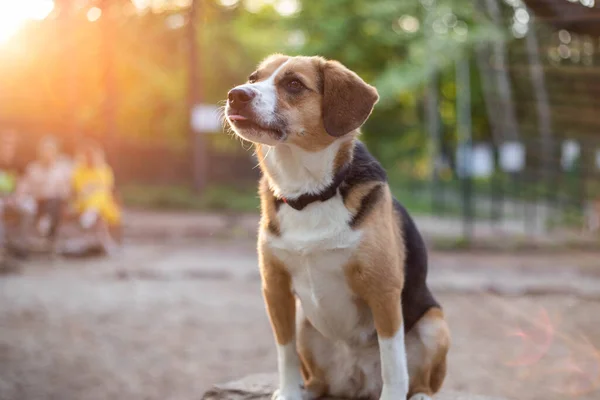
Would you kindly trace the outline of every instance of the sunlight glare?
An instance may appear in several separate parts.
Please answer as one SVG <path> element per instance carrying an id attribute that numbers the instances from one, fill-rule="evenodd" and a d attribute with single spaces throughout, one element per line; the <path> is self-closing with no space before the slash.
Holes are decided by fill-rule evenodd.
<path id="1" fill-rule="evenodd" d="M 87 17 L 88 21 L 93 22 L 97 21 L 101 16 L 102 15 L 102 11 L 100 8 L 96 7 L 93 7 L 89 9 L 87 13 Z"/>
<path id="2" fill-rule="evenodd" d="M 419 20 L 413 16 L 409 15 L 404 15 L 398 20 L 398 24 L 400 28 L 404 31 L 408 33 L 414 33 L 418 31 L 420 26 Z"/>
<path id="3" fill-rule="evenodd" d="M 54 10 L 54 0 L 22 0 L 17 2 L 0 1 L 0 44 L 8 41 L 13 35 L 17 33 L 28 20 L 43 20 Z"/>
<path id="4" fill-rule="evenodd" d="M 298 0 L 279 0 L 275 5 L 276 11 L 282 16 L 290 16 L 298 12 L 300 8 L 300 4 Z"/>
<path id="5" fill-rule="evenodd" d="M 222 6 L 227 7 L 232 7 L 236 6 L 239 2 L 239 0 L 219 0 L 219 2 Z"/>
<path id="6" fill-rule="evenodd" d="M 264 5 L 265 4 L 263 0 L 245 0 L 244 2 L 244 6 L 246 10 L 252 13 L 257 13 L 261 10 Z"/>
<path id="7" fill-rule="evenodd" d="M 132 0 L 133 5 L 139 10 L 143 10 L 149 8 L 150 6 L 150 0 Z"/>

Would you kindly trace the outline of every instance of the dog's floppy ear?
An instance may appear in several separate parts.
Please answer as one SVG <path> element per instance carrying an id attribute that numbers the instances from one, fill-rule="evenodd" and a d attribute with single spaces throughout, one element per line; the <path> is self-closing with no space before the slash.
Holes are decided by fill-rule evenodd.
<path id="1" fill-rule="evenodd" d="M 363 81 L 359 76 L 336 61 L 327 61 L 322 64 L 323 89 L 322 112 L 324 126 L 328 134 L 335 137 L 340 137 L 359 128 L 368 118 L 379 98 L 377 90 Z"/>

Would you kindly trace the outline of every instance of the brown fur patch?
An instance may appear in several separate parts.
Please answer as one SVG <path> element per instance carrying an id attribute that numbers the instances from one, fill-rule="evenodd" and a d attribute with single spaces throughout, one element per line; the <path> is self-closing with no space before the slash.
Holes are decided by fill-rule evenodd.
<path id="1" fill-rule="evenodd" d="M 259 193 L 261 205 L 261 214 L 260 229 L 264 230 L 276 236 L 281 235 L 279 221 L 277 217 L 277 208 L 275 198 L 270 190 L 267 177 L 263 176 L 259 183 Z"/>
<path id="2" fill-rule="evenodd" d="M 442 310 L 438 308 L 433 308 L 425 314 L 424 318 L 444 321 L 438 333 L 437 341 L 437 349 L 433 357 L 430 381 L 430 386 L 433 394 L 439 391 L 445 378 L 447 366 L 447 360 L 446 362 L 447 355 L 451 342 L 451 338 L 449 328 L 445 320 Z"/>
<path id="3" fill-rule="evenodd" d="M 361 227 L 363 234 L 363 238 L 354 259 L 346 268 L 346 274 L 350 287 L 356 295 L 367 303 L 372 313 L 377 333 L 382 337 L 388 338 L 393 336 L 402 326 L 401 293 L 403 288 L 404 278 L 403 270 L 404 260 L 400 255 L 405 253 L 403 241 L 395 221 L 391 216 L 393 212 L 392 197 L 387 187 L 382 201 L 377 204 L 370 215 L 366 218 Z"/>
<path id="4" fill-rule="evenodd" d="M 277 343 L 283 345 L 290 343 L 295 338 L 295 312 L 296 310 L 295 299 L 292 292 L 291 278 L 288 272 L 280 261 L 273 256 L 264 244 L 259 244 L 259 264 L 262 281 L 262 289 L 267 311 Z"/>
<path id="5" fill-rule="evenodd" d="M 345 198 L 344 203 L 347 209 L 354 215 L 360 208 L 362 199 L 371 191 L 374 187 L 382 185 L 382 182 L 375 181 L 371 181 L 363 184 L 353 186 L 349 191 Z"/>
<path id="6" fill-rule="evenodd" d="M 430 379 L 430 387 L 433 394 L 437 393 L 441 388 L 446 376 L 447 370 L 447 366 L 446 355 L 444 354 L 440 359 L 438 363 L 434 365 L 431 372 Z"/>
<path id="7" fill-rule="evenodd" d="M 409 366 L 411 380 L 410 384 L 409 397 L 417 393 L 423 393 L 431 396 L 439 391 L 445 378 L 446 370 L 446 358 L 450 344 L 450 336 L 448 327 L 445 321 L 443 311 L 439 308 L 431 308 L 417 323 L 413 329 L 415 333 L 419 336 L 420 343 L 412 344 L 414 346 L 421 346 L 420 356 L 418 360 L 413 360 L 413 364 Z M 423 338 L 422 333 L 420 328 L 429 325 L 427 332 L 432 331 L 431 326 L 435 327 L 434 333 L 434 337 Z M 426 347 L 429 343 L 430 347 Z"/>
<path id="8" fill-rule="evenodd" d="M 264 80 L 271 76 L 276 69 L 279 67 L 291 57 L 280 54 L 273 54 L 268 57 L 262 61 L 259 65 L 257 69 L 251 76 L 255 77 L 256 82 Z"/>
<path id="9" fill-rule="evenodd" d="M 324 125 L 327 132 L 334 137 L 339 137 L 358 129 L 367 120 L 379 98 L 375 88 L 365 83 L 357 74 L 335 61 L 327 61 L 321 68 L 323 79 L 323 97 L 322 102 Z"/>
<path id="10" fill-rule="evenodd" d="M 345 165 L 349 164 L 352 160 L 353 149 L 355 145 L 355 136 L 350 140 L 346 140 L 341 143 L 339 150 L 335 157 L 334 162 L 334 173 L 336 173 Z"/>

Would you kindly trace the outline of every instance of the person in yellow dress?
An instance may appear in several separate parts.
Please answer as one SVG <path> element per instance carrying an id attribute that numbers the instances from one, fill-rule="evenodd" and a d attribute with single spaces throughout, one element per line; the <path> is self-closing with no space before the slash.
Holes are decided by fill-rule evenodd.
<path id="1" fill-rule="evenodd" d="M 106 161 L 103 150 L 99 146 L 92 144 L 88 144 L 80 149 L 76 157 L 76 165 L 72 175 L 72 188 L 74 196 L 74 207 L 80 216 L 79 220 L 81 225 L 85 230 L 96 226 L 100 235 L 100 239 L 105 251 L 110 254 L 116 249 L 116 244 L 111 234 L 114 228 L 120 226 L 121 220 L 121 211 L 114 195 L 114 176 L 111 168 Z"/>

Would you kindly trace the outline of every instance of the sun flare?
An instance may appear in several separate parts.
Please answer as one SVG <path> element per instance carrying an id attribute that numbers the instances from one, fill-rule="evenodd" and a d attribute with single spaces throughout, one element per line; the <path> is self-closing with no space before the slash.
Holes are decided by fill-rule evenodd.
<path id="1" fill-rule="evenodd" d="M 27 21 L 32 20 L 41 20 L 45 18 L 51 13 L 54 8 L 54 0 L 20 0 L 10 1 L 4 0 L 0 2 L 0 44 L 7 42 L 10 38 L 18 32 Z"/>

